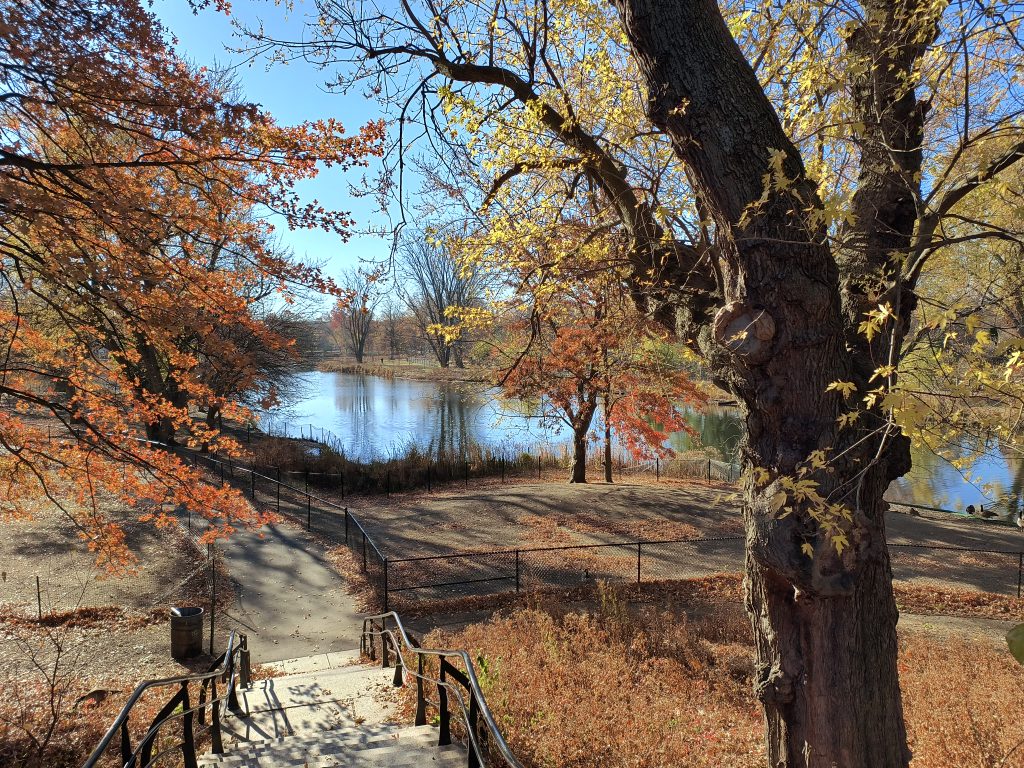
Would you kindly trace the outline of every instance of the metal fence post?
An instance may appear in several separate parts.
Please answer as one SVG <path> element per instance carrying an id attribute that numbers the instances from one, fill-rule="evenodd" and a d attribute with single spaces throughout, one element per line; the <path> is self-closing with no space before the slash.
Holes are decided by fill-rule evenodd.
<path id="1" fill-rule="evenodd" d="M 660 481 L 660 457 L 656 457 L 656 481 Z"/>
<path id="2" fill-rule="evenodd" d="M 1021 597 L 1022 585 L 1022 578 L 1024 578 L 1024 552 L 1020 552 L 1018 560 L 1018 573 L 1017 596 L 1019 598 Z"/>
<path id="3" fill-rule="evenodd" d="M 451 743 L 450 728 L 450 714 L 448 708 L 448 696 L 446 676 L 446 661 L 444 655 L 439 658 L 439 679 L 437 685 L 438 692 L 439 712 L 439 731 L 438 746 L 445 746 Z"/>
<path id="4" fill-rule="evenodd" d="M 641 583 L 641 542 L 637 541 L 637 584 Z"/>
<path id="5" fill-rule="evenodd" d="M 214 652 L 215 617 L 216 607 L 216 576 L 215 553 L 214 544 L 211 542 L 208 546 L 208 556 L 210 564 L 211 576 L 210 624 L 209 645 L 209 654 L 213 656 Z"/>
<path id="6" fill-rule="evenodd" d="M 37 616 L 40 622 L 42 618 L 41 599 L 41 591 L 40 580 L 38 574 L 35 577 L 36 584 L 37 598 Z"/>
<path id="7" fill-rule="evenodd" d="M 389 587 L 388 578 L 389 574 L 388 563 L 388 558 L 384 557 L 383 560 L 384 578 L 383 585 L 383 612 L 387 613 L 389 609 Z"/>
<path id="8" fill-rule="evenodd" d="M 538 479 L 541 479 L 541 456 L 538 452 Z"/>
<path id="9" fill-rule="evenodd" d="M 423 674 L 424 676 L 424 661 L 422 653 L 417 653 L 417 659 L 418 675 L 416 676 L 417 690 L 417 700 L 414 724 L 418 726 L 422 725 L 426 725 L 426 699 L 424 693 Z"/>
<path id="10" fill-rule="evenodd" d="M 707 481 L 710 485 L 711 481 L 712 461 L 709 457 L 707 468 Z"/>

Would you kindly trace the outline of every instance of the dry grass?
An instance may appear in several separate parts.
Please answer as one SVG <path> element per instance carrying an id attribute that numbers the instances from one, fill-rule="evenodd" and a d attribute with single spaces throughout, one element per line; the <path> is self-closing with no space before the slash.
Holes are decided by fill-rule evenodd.
<path id="1" fill-rule="evenodd" d="M 465 647 L 474 659 L 489 703 L 510 746 L 527 768 L 644 768 L 657 766 L 747 768 L 765 765 L 761 709 L 752 694 L 752 646 L 749 626 L 739 604 L 714 599 L 717 592 L 734 598 L 737 584 L 726 576 L 699 580 L 687 588 L 660 587 L 661 608 L 627 603 L 628 591 L 600 588 L 589 611 L 568 608 L 549 594 L 453 634 L 434 631 L 423 640 L 427 647 Z M 1024 675 L 1009 655 L 987 643 L 949 641 L 917 632 L 901 632 L 900 669 L 908 729 L 915 756 L 911 768 L 1019 768 L 1024 765 L 1024 727 L 1016 713 L 1024 694 Z"/>
<path id="2" fill-rule="evenodd" d="M 320 491 L 343 490 L 346 495 L 402 493 L 465 483 L 467 474 L 474 487 L 485 479 L 532 475 L 536 470 L 537 458 L 525 453 L 504 455 L 493 449 L 473 444 L 463 452 L 428 450 L 416 445 L 409 445 L 392 455 L 379 455 L 364 461 L 352 460 L 328 445 L 291 438 L 260 436 L 248 445 L 249 462 L 258 472 L 274 478 L 278 470 L 284 473 L 300 473 L 282 476 L 283 482 L 301 486 L 308 480 L 310 486 Z M 562 460 L 560 455 L 552 453 L 540 457 L 546 470 L 559 465 Z"/>
<path id="3" fill-rule="evenodd" d="M 571 545 L 580 541 L 579 536 L 592 536 L 596 534 L 608 534 L 626 540 L 661 540 L 699 538 L 701 533 L 697 527 L 687 522 L 664 519 L 638 519 L 609 516 L 580 510 L 556 514 L 522 514 L 517 521 L 527 529 L 522 538 L 525 543 L 537 546 Z"/>
<path id="4" fill-rule="evenodd" d="M 1024 764 L 1024 728 L 1020 716 L 1020 706 L 1024 696 L 1024 676 L 1020 667 L 1007 652 L 982 643 L 964 642 L 949 643 L 918 633 L 906 633 L 901 637 L 900 673 L 906 719 L 911 748 L 914 754 L 911 768 L 1021 768 Z"/>
<path id="5" fill-rule="evenodd" d="M 385 358 L 383 363 L 374 361 L 382 359 L 379 355 L 366 357 L 368 362 L 356 363 L 353 358 L 337 358 L 324 361 L 317 366 L 320 371 L 376 376 L 388 379 L 398 378 L 411 380 L 484 383 L 491 380 L 492 372 L 486 368 L 472 366 L 460 369 L 455 367 L 441 368 L 435 361 L 424 358 L 415 360 L 393 360 Z"/>
<path id="6" fill-rule="evenodd" d="M 922 615 L 937 615 L 1024 621 L 1024 599 L 1008 596 L 952 587 L 922 586 L 912 584 L 896 582 L 894 588 L 898 605 L 901 611 Z"/>

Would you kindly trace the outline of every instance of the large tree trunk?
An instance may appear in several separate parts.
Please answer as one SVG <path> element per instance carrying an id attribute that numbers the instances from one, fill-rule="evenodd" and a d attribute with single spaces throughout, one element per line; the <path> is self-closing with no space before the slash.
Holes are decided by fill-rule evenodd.
<path id="1" fill-rule="evenodd" d="M 586 452 L 587 434 L 591 426 L 598 407 L 598 392 L 594 390 L 588 390 L 584 383 L 580 382 L 577 387 L 579 408 L 578 413 L 567 413 L 573 430 L 573 458 L 569 483 L 586 483 Z"/>
<path id="2" fill-rule="evenodd" d="M 766 546 L 778 551 L 780 541 L 750 542 L 751 538 L 762 534 L 764 520 L 755 519 L 747 504 L 746 606 L 752 621 L 756 650 L 756 693 L 763 705 L 767 724 L 768 766 L 776 767 L 811 766 L 853 768 L 860 766 L 905 766 L 908 760 L 898 679 L 896 625 L 898 614 L 892 592 L 890 566 L 882 522 L 885 505 L 877 491 L 864 500 L 872 506 L 877 525 L 860 526 L 855 569 L 832 572 L 832 563 L 808 578 L 795 578 L 763 555 Z M 829 589 L 815 588 L 815 581 L 826 584 L 830 576 L 839 578 Z"/>
<path id="3" fill-rule="evenodd" d="M 715 0 L 615 0 L 650 93 L 649 117 L 671 137 L 676 152 L 688 167 L 697 196 L 714 218 L 723 301 L 711 327 L 685 329 L 685 338 L 696 338 L 717 380 L 738 397 L 746 422 L 744 508 L 747 547 L 745 590 L 757 651 L 757 689 L 767 720 L 769 764 L 773 768 L 904 768 L 909 760 L 897 674 L 896 611 L 885 539 L 883 494 L 890 481 L 910 469 L 907 441 L 889 432 L 883 412 L 867 408 L 852 426 L 840 430 L 836 420 L 848 407 L 830 383 L 853 381 L 863 394 L 874 366 L 899 344 L 904 325 L 869 342 L 857 332 L 863 297 L 878 298 L 859 277 L 881 274 L 905 239 L 891 237 L 893 227 L 906 232 L 907 169 L 912 152 L 887 161 L 867 153 L 862 161 L 871 184 L 856 207 L 887 214 L 884 223 L 869 214 L 860 226 L 887 228 L 886 238 L 861 237 L 862 252 L 855 258 L 843 255 L 843 278 L 824 229 L 806 210 L 820 204 L 815 186 L 806 176 L 798 150 L 787 137 L 757 78 L 729 33 Z M 879 146 L 894 138 L 887 104 L 898 96 L 898 111 L 906 113 L 906 94 L 880 94 L 878 83 L 870 83 L 886 134 Z M 783 486 L 799 478 L 810 480 L 827 503 L 794 498 Z M 905 138 L 887 143 L 890 151 L 914 142 L 914 129 L 903 126 Z M 829 461 L 828 472 L 814 467 L 821 454 Z M 897 72 L 885 76 L 904 83 L 913 81 Z M 849 264 L 860 268 L 851 281 Z M 789 514 L 781 515 L 780 496 Z"/>

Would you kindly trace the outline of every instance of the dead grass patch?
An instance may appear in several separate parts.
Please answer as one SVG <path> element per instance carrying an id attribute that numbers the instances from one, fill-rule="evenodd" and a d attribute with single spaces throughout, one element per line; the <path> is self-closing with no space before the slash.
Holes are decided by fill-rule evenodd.
<path id="1" fill-rule="evenodd" d="M 658 766 L 749 768 L 764 766 L 763 718 L 752 690 L 752 640 L 741 604 L 707 599 L 723 591 L 734 596 L 737 579 L 725 576 L 690 584 L 658 585 L 658 595 L 671 599 L 667 606 L 631 603 L 629 590 L 600 588 L 593 592 L 591 609 L 568 608 L 552 596 L 532 596 L 533 605 L 509 607 L 489 620 L 453 633 L 434 631 L 423 639 L 427 647 L 463 647 L 472 656 L 488 702 L 510 746 L 527 768 L 643 768 Z M 1024 766 L 1024 727 L 1016 713 L 1024 693 L 1024 675 L 1009 655 L 989 644 L 965 640 L 951 648 L 942 639 L 916 632 L 900 632 L 900 671 L 909 738 L 914 754 L 912 768 L 984 768 Z M 406 706 L 412 706 L 412 686 L 405 688 Z"/>
<path id="2" fill-rule="evenodd" d="M 25 628 L 40 627 L 95 628 L 102 627 L 117 630 L 131 630 L 168 621 L 169 611 L 163 608 L 142 612 L 135 611 L 119 606 L 83 606 L 68 610 L 55 610 L 44 613 L 40 616 L 27 613 L 10 611 L 0 613 L 0 625 Z"/>
<path id="3" fill-rule="evenodd" d="M 983 618 L 1007 620 L 1024 620 L 1024 599 L 1008 596 L 951 587 L 921 586 L 907 583 L 895 582 L 894 587 L 898 607 L 903 611 L 914 614 L 956 616 L 968 618 Z"/>

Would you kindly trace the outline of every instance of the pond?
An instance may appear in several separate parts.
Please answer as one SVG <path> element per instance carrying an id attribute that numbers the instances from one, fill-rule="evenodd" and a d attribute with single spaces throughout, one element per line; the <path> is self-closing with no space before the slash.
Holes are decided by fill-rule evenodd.
<path id="1" fill-rule="evenodd" d="M 298 436 L 322 429 L 333 434 L 350 458 L 361 460 L 401 455 L 414 444 L 421 449 L 459 454 L 470 445 L 501 451 L 558 450 L 570 443 L 571 434 L 566 427 L 559 430 L 543 423 L 526 404 L 501 401 L 494 391 L 470 384 L 394 379 L 343 373 L 308 372 L 299 376 L 288 407 L 264 416 L 260 425 L 276 434 Z M 669 443 L 675 451 L 688 451 L 704 445 L 719 450 L 722 458 L 733 456 L 740 437 L 740 426 L 733 410 L 715 408 L 705 413 L 689 413 L 687 419 L 700 436 L 699 440 L 684 432 L 671 435 Z"/>
<path id="2" fill-rule="evenodd" d="M 310 372 L 298 375 L 288 407 L 263 416 L 261 425 L 277 434 L 310 435 L 310 431 L 332 433 L 351 459 L 364 460 L 402 455 L 412 446 L 427 450 L 459 454 L 469 445 L 501 451 L 561 450 L 571 441 L 567 428 L 558 431 L 542 424 L 525 404 L 501 401 L 494 391 L 467 384 L 385 378 L 354 374 Z M 1024 494 L 1024 462 L 991 447 L 974 467 L 971 483 L 958 470 L 926 449 L 914 450 L 914 468 L 908 476 L 893 483 L 888 495 L 891 500 L 956 510 L 983 504 L 1003 515 L 1018 506 Z M 704 447 L 726 460 L 735 455 L 742 430 L 737 410 L 711 407 L 707 412 L 691 412 L 686 416 L 698 437 L 682 432 L 671 435 L 667 443 L 678 453 Z"/>

